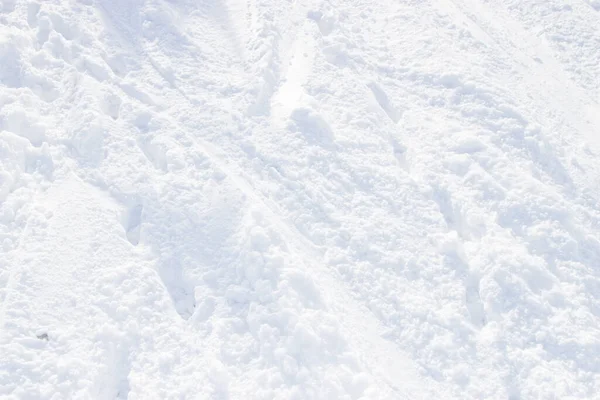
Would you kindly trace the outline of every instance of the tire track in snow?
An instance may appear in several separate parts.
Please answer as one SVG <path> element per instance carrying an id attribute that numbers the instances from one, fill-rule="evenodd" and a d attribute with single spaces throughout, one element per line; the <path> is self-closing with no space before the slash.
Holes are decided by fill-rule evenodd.
<path id="1" fill-rule="evenodd" d="M 321 291 L 330 295 L 324 312 L 330 312 L 339 317 L 344 331 L 344 335 L 352 344 L 352 350 L 359 350 L 358 355 L 363 356 L 372 361 L 370 368 L 377 373 L 373 374 L 377 379 L 381 379 L 390 387 L 395 388 L 397 394 L 414 391 L 412 398 L 417 397 L 421 390 L 418 376 L 412 363 L 390 343 L 381 337 L 381 325 L 369 312 L 359 305 L 339 282 L 334 273 L 326 270 L 321 252 L 282 217 L 276 205 L 254 188 L 249 177 L 240 172 L 235 160 L 226 158 L 215 145 L 199 137 L 192 127 L 184 125 L 172 119 L 169 119 L 174 130 L 184 133 L 184 139 L 179 142 L 180 148 L 189 147 L 189 142 L 194 143 L 192 147 L 207 154 L 214 164 L 223 171 L 240 191 L 255 202 L 273 223 L 296 254 L 303 255 L 302 262 L 310 272 L 316 276 Z M 154 115 L 165 117 L 165 113 L 157 113 L 163 108 L 158 104 L 150 104 L 139 97 L 140 93 L 130 90 L 123 90 L 127 97 L 147 104 Z M 139 213 L 134 207 L 131 211 L 130 220 L 124 224 L 131 229 L 132 242 L 136 242 L 138 232 L 134 232 L 139 226 Z M 151 56 L 145 57 L 146 47 L 133 50 L 136 55 L 162 76 Z M 187 103 L 193 110 L 195 103 L 184 93 L 177 91 L 178 104 Z M 291 37 L 278 39 L 286 43 L 294 42 Z M 292 55 L 285 53 L 281 59 L 285 60 Z M 271 102 L 272 92 L 265 101 Z M 296 16 L 298 20 L 305 17 L 301 15 Z M 280 64 L 286 62 L 278 59 Z M 399 377 L 404 377 L 399 383 Z"/>
<path id="2" fill-rule="evenodd" d="M 117 9 L 107 9 L 105 4 L 100 4 L 105 17 L 117 34 L 117 42 L 124 46 L 125 56 L 130 56 L 128 51 L 133 53 L 140 64 L 136 66 L 138 70 L 153 69 L 165 81 L 172 83 L 171 88 L 175 89 L 175 93 L 168 93 L 167 104 L 147 104 L 150 110 L 140 114 L 139 128 L 143 131 L 148 129 L 147 124 L 155 115 L 170 122 L 173 127 L 180 127 L 167 114 L 170 107 L 197 109 L 198 103 L 189 93 L 207 91 L 196 80 L 194 85 L 182 86 L 165 76 L 154 60 L 159 57 L 171 56 L 177 60 L 178 50 L 171 48 L 163 49 L 169 43 L 151 43 L 141 34 L 133 29 L 137 26 L 142 30 L 141 24 L 133 24 L 133 28 L 125 23 L 129 18 Z M 221 57 L 216 64 L 226 65 L 241 69 L 237 37 L 230 23 L 225 3 L 198 2 L 189 2 L 182 5 L 189 8 L 182 17 L 182 26 L 186 26 L 186 17 L 199 17 L 203 20 L 208 20 L 208 24 L 201 23 L 202 31 L 210 31 L 211 48 L 228 50 L 227 54 L 234 57 Z M 166 261 L 173 267 L 173 271 L 164 271 L 159 267 L 159 274 L 174 301 L 189 304 L 193 290 L 183 279 L 181 267 L 177 261 Z M 159 141 L 158 145 L 151 134 L 137 139 L 136 141 L 140 149 L 152 165 L 164 173 L 168 173 L 165 150 Z M 138 245 L 141 226 L 141 220 L 136 216 L 138 212 L 134 206 L 124 218 L 124 228 L 131 243 Z M 189 51 L 197 52 L 196 58 L 206 64 L 206 56 L 202 53 L 205 48 L 196 43 L 195 32 L 177 31 L 178 37 L 191 44 Z M 176 29 L 163 20 L 164 27 L 158 32 L 167 35 Z M 138 94 L 123 90 L 126 96 L 132 100 L 144 102 Z M 138 3 L 138 9 L 126 11 L 126 13 L 144 16 L 143 7 Z M 148 2 L 149 6 L 171 7 L 162 1 Z M 223 35 L 227 41 L 234 42 L 231 48 L 218 42 Z M 176 304 L 176 309 L 184 319 L 190 316 Z M 190 145 L 179 141 L 179 148 L 184 149 Z M 220 93 L 209 93 L 210 97 L 217 97 Z M 226 78 L 225 71 L 218 71 Z M 190 83 L 181 79 L 180 84 Z M 123 89 L 123 85 L 117 82 L 117 86 Z M 149 98 L 143 91 L 139 93 Z M 178 9 L 171 12 L 182 12 Z M 130 38 L 133 44 L 127 43 Z M 228 59 L 234 60 L 228 63 Z"/>
<path id="3" fill-rule="evenodd" d="M 295 248 L 297 253 L 303 255 L 302 262 L 307 270 L 311 272 L 311 276 L 316 277 L 317 285 L 323 293 L 328 293 L 328 310 L 338 317 L 347 334 L 355 346 L 361 350 L 360 354 L 370 354 L 369 360 L 375 360 L 369 367 L 377 373 L 376 377 L 382 379 L 394 389 L 397 395 L 401 395 L 407 398 L 428 398 L 435 392 L 439 392 L 439 388 L 427 388 L 422 382 L 412 361 L 392 344 L 382 337 L 383 328 L 380 322 L 363 306 L 356 301 L 339 282 L 340 278 L 324 267 L 319 268 L 315 267 L 324 264 L 323 254 L 294 227 L 290 227 L 288 223 L 281 218 L 276 205 L 255 190 L 246 178 L 235 172 L 229 167 L 228 162 L 218 155 L 218 150 L 211 144 L 201 139 L 195 140 L 206 153 L 225 174 L 248 198 L 253 199 L 276 225 L 291 248 Z"/>
<path id="4" fill-rule="evenodd" d="M 267 220 L 274 224 L 276 231 L 282 235 L 286 244 L 292 249 L 291 254 L 301 255 L 300 260 L 305 269 L 315 280 L 320 292 L 327 294 L 325 311 L 335 316 L 343 328 L 344 335 L 352 345 L 353 350 L 359 349 L 359 356 L 369 355 L 361 360 L 374 372 L 373 376 L 394 390 L 396 398 L 417 399 L 426 399 L 431 397 L 431 393 L 439 393 L 440 389 L 431 382 L 424 385 L 414 363 L 391 343 L 382 337 L 384 330 L 380 322 L 363 306 L 356 301 L 339 282 L 339 277 L 325 267 L 322 252 L 293 226 L 281 217 L 277 205 L 253 188 L 250 179 L 235 171 L 238 167 L 230 163 L 213 144 L 195 135 L 186 127 L 167 116 L 162 116 L 170 120 L 173 127 L 186 134 L 186 140 L 194 144 L 192 148 L 202 151 L 214 165 L 242 193 L 267 216 Z M 183 282 L 177 285 L 183 287 L 187 285 Z M 180 146 L 190 146 L 180 142 Z M 165 282 L 168 287 L 172 285 Z"/>
<path id="5" fill-rule="evenodd" d="M 384 379 L 386 383 L 400 393 L 407 391 L 406 386 L 412 386 L 408 391 L 413 392 L 413 396 L 417 396 L 421 392 L 418 374 L 411 361 L 393 345 L 381 337 L 382 328 L 378 320 L 373 317 L 366 309 L 358 304 L 338 282 L 338 277 L 334 276 L 331 272 L 315 266 L 323 264 L 323 254 L 301 234 L 282 219 L 276 205 L 252 187 L 247 178 L 234 171 L 230 161 L 219 155 L 220 151 L 211 143 L 194 134 L 190 129 L 161 112 L 162 118 L 167 118 L 175 129 L 185 134 L 186 141 L 194 143 L 193 147 L 205 153 L 209 158 L 231 181 L 236 187 L 263 210 L 284 237 L 286 242 L 299 254 L 309 255 L 308 259 L 303 256 L 303 261 L 308 271 L 318 278 L 319 285 L 323 293 L 331 294 L 329 309 L 340 318 L 344 330 L 353 343 L 356 349 L 361 349 L 360 354 L 371 354 L 370 360 L 377 360 L 369 367 L 378 372 L 374 375 L 379 379 Z M 188 98 L 182 96 L 181 100 L 193 107 Z M 268 96 L 262 100 L 270 101 L 271 91 L 267 90 Z M 180 146 L 184 147 L 189 146 L 180 142 Z M 372 343 L 377 343 L 374 348 Z M 302 16 L 297 19 L 306 18 Z"/>

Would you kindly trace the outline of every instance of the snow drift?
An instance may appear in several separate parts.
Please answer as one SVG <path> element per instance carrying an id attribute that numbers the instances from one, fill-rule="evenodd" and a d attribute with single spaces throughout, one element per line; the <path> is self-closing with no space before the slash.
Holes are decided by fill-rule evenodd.
<path id="1" fill-rule="evenodd" d="M 600 391 L 600 145 L 600 6 L 593 0 L 539 0 L 488 2 L 480 0 L 380 1 L 305 0 L 130 0 L 29 1 L 6 0 L 0 4 L 0 397 L 12 399 L 460 399 L 594 398 Z"/>

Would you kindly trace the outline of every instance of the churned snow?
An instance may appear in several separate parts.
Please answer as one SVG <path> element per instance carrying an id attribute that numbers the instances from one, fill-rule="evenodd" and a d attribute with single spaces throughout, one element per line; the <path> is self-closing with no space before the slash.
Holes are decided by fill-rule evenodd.
<path id="1" fill-rule="evenodd" d="M 600 3 L 596 0 L 434 0 L 392 1 L 340 0 L 2 0 L 0 8 L 0 399 L 598 399 L 600 388 Z"/>

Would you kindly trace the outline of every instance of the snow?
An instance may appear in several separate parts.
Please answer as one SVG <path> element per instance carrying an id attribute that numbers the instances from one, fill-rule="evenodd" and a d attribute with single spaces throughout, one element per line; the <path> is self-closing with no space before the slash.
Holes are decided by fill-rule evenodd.
<path id="1" fill-rule="evenodd" d="M 600 161 L 600 6 L 596 0 L 528 0 L 496 2 L 469 0 L 385 1 L 293 0 L 62 0 L 40 1 L 0 1 L 0 395 L 3 399 L 571 399 L 594 398 L 600 391 Z"/>

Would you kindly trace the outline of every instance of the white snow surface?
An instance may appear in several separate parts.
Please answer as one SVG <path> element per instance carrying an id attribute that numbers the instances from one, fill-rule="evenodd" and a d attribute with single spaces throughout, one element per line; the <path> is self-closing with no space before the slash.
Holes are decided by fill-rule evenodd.
<path id="1" fill-rule="evenodd" d="M 600 4 L 599 0 L 302 0 L 0 0 L 0 399 L 600 399 Z"/>

